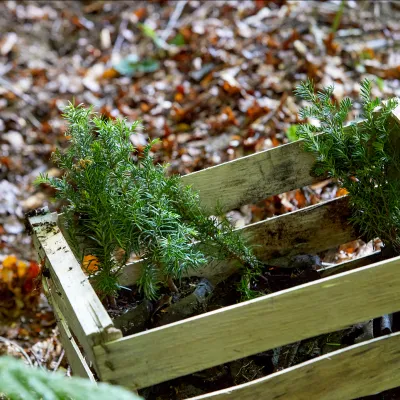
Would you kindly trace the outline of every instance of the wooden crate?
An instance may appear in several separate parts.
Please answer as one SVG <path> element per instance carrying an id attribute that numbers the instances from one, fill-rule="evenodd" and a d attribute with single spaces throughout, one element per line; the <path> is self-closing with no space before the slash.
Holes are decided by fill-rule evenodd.
<path id="1" fill-rule="evenodd" d="M 89 366 L 95 370 L 100 379 L 135 389 L 139 389 L 314 336 L 338 330 L 356 323 L 400 310 L 400 257 L 380 261 L 381 254 L 376 253 L 326 270 L 322 279 L 123 338 L 121 332 L 113 327 L 113 323 L 80 267 L 57 224 L 57 213 L 44 213 L 30 218 L 36 250 L 48 269 L 43 279 L 46 293 L 54 308 L 63 344 L 74 373 L 93 379 Z M 248 383 L 201 396 L 195 399 L 349 399 L 374 393 L 400 385 L 400 333 L 395 333 L 345 348 Z M 182 181 L 198 190 L 205 209 L 212 210 L 217 199 L 226 211 L 281 193 L 315 183 L 316 179 L 309 176 L 314 157 L 302 150 L 302 141 L 297 141 L 182 177 Z M 356 233 L 348 223 L 349 210 L 345 196 L 246 226 L 241 230 L 255 247 L 256 254 L 262 260 L 272 260 L 276 264 L 283 264 L 287 257 L 305 253 L 317 253 L 356 239 Z M 217 263 L 196 272 L 191 270 L 187 275 L 207 277 L 215 283 L 225 279 L 239 268 L 235 263 Z M 131 285 L 137 280 L 141 262 L 126 265 L 120 280 L 120 285 Z M 394 124 L 400 123 L 400 107 L 393 112 Z"/>

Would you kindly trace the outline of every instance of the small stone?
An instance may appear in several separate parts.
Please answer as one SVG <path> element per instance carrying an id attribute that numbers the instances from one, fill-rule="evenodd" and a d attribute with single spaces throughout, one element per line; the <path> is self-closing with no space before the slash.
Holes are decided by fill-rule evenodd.
<path id="1" fill-rule="evenodd" d="M 2 135 L 2 139 L 7 141 L 11 146 L 13 149 L 17 150 L 21 150 L 24 145 L 24 141 L 23 137 L 19 132 L 15 131 L 10 131 Z"/>
<path id="2" fill-rule="evenodd" d="M 38 208 L 43 206 L 46 199 L 45 193 L 39 192 L 31 196 L 22 202 L 23 209 L 26 210 L 30 210 Z"/>
<path id="3" fill-rule="evenodd" d="M 22 233 L 24 230 L 24 225 L 20 222 L 19 222 L 17 218 L 13 216 L 14 217 L 10 217 L 6 223 L 4 224 L 3 225 L 4 230 L 9 234 L 16 235 Z"/>
<path id="4" fill-rule="evenodd" d="M 296 52 L 303 56 L 307 53 L 307 47 L 299 40 L 295 40 L 293 43 L 294 48 Z"/>

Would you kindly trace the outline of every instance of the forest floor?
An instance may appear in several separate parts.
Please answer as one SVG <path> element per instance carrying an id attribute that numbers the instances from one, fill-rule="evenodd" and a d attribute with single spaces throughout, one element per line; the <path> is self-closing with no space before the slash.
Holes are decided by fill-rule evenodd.
<path id="1" fill-rule="evenodd" d="M 65 128 L 62 110 L 69 100 L 94 106 L 95 110 L 112 118 L 123 117 L 130 121 L 141 119 L 143 127 L 131 138 L 135 146 L 143 147 L 147 137 L 161 139 L 154 151 L 157 161 L 170 163 L 169 172 L 184 174 L 292 141 L 300 103 L 292 93 L 296 85 L 308 77 L 314 79 L 319 88 L 333 84 L 338 102 L 346 95 L 357 102 L 361 80 L 367 76 L 376 81 L 372 94 L 385 98 L 400 96 L 400 4 L 396 2 L 349 1 L 345 2 L 291 1 L 161 1 L 6 1 L 0 3 L 0 326 L 0 353 L 20 354 L 16 346 L 21 346 L 35 365 L 50 369 L 68 369 L 51 310 L 34 281 L 38 268 L 31 240 L 24 227 L 24 212 L 47 205 L 54 211 L 58 205 L 50 202 L 53 192 L 47 188 L 37 188 L 32 183 L 39 173 L 47 172 L 54 177 L 63 173 L 50 162 L 51 151 L 66 145 Z M 301 189 L 269 198 L 230 213 L 231 222 L 238 226 L 290 211 L 337 196 L 337 187 L 329 180 L 305 190 Z M 358 241 L 336 248 L 329 256 L 333 262 L 358 256 L 369 249 Z"/>

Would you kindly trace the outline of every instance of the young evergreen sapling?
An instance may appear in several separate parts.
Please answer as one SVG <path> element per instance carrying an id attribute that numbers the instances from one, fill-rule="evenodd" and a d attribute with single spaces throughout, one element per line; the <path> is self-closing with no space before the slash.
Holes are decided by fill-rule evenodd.
<path id="1" fill-rule="evenodd" d="M 67 204 L 64 208 L 66 228 L 73 243 L 73 247 L 81 259 L 94 256 L 96 268 L 92 268 L 92 279 L 97 290 L 104 295 L 115 295 L 118 289 L 118 277 L 122 268 L 133 253 L 145 260 L 138 284 L 146 298 L 156 299 L 160 283 L 174 279 L 180 279 L 185 271 L 199 268 L 212 259 L 237 259 L 244 267 L 244 283 L 257 274 L 260 265 L 241 237 L 225 218 L 213 219 L 204 214 L 200 206 L 198 194 L 189 187 L 183 187 L 178 176 L 166 176 L 165 166 L 155 165 L 150 152 L 154 142 L 149 142 L 140 156 L 130 141 L 130 136 L 134 133 L 137 123 L 130 126 L 123 120 L 108 120 L 95 115 L 92 110 L 70 104 L 64 112 L 68 123 L 69 148 L 63 152 L 58 150 L 52 155 L 55 162 L 65 173 L 61 179 L 40 175 L 36 182 L 49 184 L 57 190 L 57 197 L 65 200 Z M 80 251 L 79 238 L 85 238 L 85 247 Z M 244 285 L 244 290 L 248 295 L 249 286 Z"/>
<path id="2" fill-rule="evenodd" d="M 336 178 L 339 184 L 349 192 L 349 202 L 352 212 L 351 222 L 359 231 L 361 236 L 367 240 L 380 237 L 386 245 L 391 247 L 398 253 L 400 249 L 400 172 L 398 140 L 395 135 L 400 135 L 400 129 L 391 118 L 391 114 L 397 105 L 397 100 L 393 99 L 383 102 L 379 99 L 371 99 L 371 82 L 366 79 L 361 84 L 362 113 L 363 123 L 355 124 L 345 127 L 348 115 L 352 107 L 352 101 L 346 97 L 339 104 L 332 100 L 334 87 L 330 86 L 316 93 L 313 82 L 309 80 L 299 85 L 295 91 L 298 96 L 311 104 L 300 111 L 300 119 L 314 118 L 321 124 L 317 127 L 309 123 L 300 124 L 297 130 L 299 138 L 304 139 L 304 149 L 316 155 L 316 161 L 313 170 L 315 175 Z"/>

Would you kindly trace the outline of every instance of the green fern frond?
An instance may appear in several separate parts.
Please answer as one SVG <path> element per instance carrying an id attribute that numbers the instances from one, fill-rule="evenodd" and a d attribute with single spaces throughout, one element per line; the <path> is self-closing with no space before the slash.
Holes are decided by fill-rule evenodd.
<path id="1" fill-rule="evenodd" d="M 140 400 L 140 397 L 120 387 L 102 383 L 95 384 L 87 380 L 80 378 L 67 378 L 58 373 L 51 373 L 41 370 L 27 367 L 23 362 L 9 357 L 0 357 L 0 398 L 3 394 L 7 399 L 14 400 L 39 400 L 37 399 L 49 400 L 82 399 L 89 400 L 108 400 L 113 398 L 120 400 Z"/>

